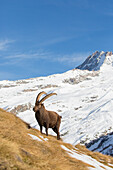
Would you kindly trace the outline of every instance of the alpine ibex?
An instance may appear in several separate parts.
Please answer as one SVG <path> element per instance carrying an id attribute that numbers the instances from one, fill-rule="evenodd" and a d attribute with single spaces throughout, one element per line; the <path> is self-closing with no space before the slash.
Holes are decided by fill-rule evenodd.
<path id="1" fill-rule="evenodd" d="M 47 95 L 45 92 L 40 92 L 37 97 L 36 100 L 35 105 L 33 109 L 33 110 L 35 113 L 35 117 L 40 127 L 40 131 L 42 134 L 42 127 L 44 126 L 46 130 L 46 134 L 48 137 L 48 128 L 52 128 L 53 130 L 57 135 L 57 139 L 59 140 L 60 138 L 59 129 L 61 121 L 61 119 L 62 117 L 57 114 L 57 113 L 53 111 L 49 111 L 45 109 L 43 102 L 48 98 L 53 95 L 57 95 L 56 93 L 52 93 Z M 46 94 L 45 98 L 44 96 L 39 102 L 40 97 L 44 94 Z"/>

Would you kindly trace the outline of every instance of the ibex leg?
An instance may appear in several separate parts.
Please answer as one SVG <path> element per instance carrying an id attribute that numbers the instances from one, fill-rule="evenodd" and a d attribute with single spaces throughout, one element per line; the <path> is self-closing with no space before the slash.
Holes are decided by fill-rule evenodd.
<path id="1" fill-rule="evenodd" d="M 60 137 L 59 131 L 57 127 L 52 128 L 53 130 L 57 135 L 57 138 L 59 141 Z"/>
<path id="2" fill-rule="evenodd" d="M 40 131 L 42 134 L 42 126 L 40 124 Z"/>

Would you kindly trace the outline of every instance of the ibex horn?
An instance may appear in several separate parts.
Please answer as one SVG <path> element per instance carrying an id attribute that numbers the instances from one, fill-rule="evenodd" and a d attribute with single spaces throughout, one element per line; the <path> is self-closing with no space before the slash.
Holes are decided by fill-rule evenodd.
<path id="1" fill-rule="evenodd" d="M 36 101 L 39 101 L 40 97 L 44 94 L 48 94 L 47 93 L 43 91 L 39 93 L 36 99 Z"/>
<path id="2" fill-rule="evenodd" d="M 45 96 L 45 97 L 40 100 L 40 104 L 46 100 L 48 98 L 53 95 L 58 95 L 56 93 L 52 93 Z"/>

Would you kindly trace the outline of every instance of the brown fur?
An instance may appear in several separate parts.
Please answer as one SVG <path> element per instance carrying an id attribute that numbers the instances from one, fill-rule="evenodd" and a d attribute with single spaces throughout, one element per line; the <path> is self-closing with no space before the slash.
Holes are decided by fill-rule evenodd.
<path id="1" fill-rule="evenodd" d="M 40 127 L 40 131 L 42 134 L 42 127 L 44 126 L 46 130 L 46 134 L 48 137 L 48 128 L 52 128 L 53 130 L 57 135 L 57 139 L 59 140 L 60 138 L 59 129 L 61 121 L 61 119 L 62 117 L 57 114 L 57 113 L 53 111 L 49 111 L 45 109 L 44 104 L 41 103 L 41 105 L 39 101 L 36 101 L 35 106 L 33 109 L 34 113 L 35 111 L 35 116 L 38 123 Z"/>

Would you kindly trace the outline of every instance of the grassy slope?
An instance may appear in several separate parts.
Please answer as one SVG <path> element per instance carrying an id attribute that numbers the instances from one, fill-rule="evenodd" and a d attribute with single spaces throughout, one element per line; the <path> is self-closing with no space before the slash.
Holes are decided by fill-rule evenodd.
<path id="1" fill-rule="evenodd" d="M 61 139 L 59 142 L 56 138 L 57 137 L 50 136 L 48 137 L 48 141 L 39 142 L 39 141 L 34 140 L 28 135 L 29 133 L 39 137 L 40 133 L 38 130 L 32 129 L 28 129 L 28 128 L 27 124 L 12 114 L 4 111 L 5 110 L 0 109 L 0 169 L 25 169 L 29 170 L 30 169 L 34 170 L 34 169 L 38 170 L 39 169 L 44 170 L 42 169 L 51 170 L 51 169 L 58 170 L 62 169 L 69 170 L 79 170 L 79 169 L 83 170 L 88 168 L 88 165 L 84 163 L 83 162 L 70 157 L 59 145 L 63 145 L 71 149 L 74 147 L 72 145 L 63 143 Z M 100 161 L 100 160 L 106 164 L 113 162 L 113 158 L 108 156 L 104 156 L 101 154 L 88 151 L 85 147 L 78 145 L 79 152 L 84 153 L 91 156 Z M 46 137 L 45 135 L 42 136 Z"/>

